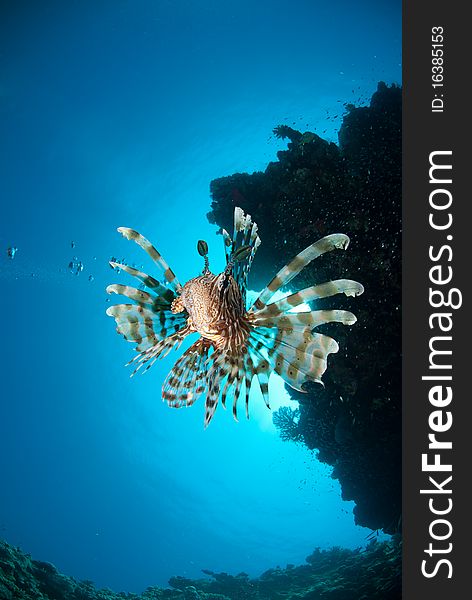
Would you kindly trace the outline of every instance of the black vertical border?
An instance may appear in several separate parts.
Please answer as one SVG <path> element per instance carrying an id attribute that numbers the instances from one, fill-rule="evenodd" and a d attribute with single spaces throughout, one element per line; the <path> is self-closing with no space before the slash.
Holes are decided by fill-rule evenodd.
<path id="1" fill-rule="evenodd" d="M 469 2 L 456 0 L 431 1 L 403 0 L 403 384 L 403 599 L 408 600 L 461 600 L 472 597 L 471 585 L 472 573 L 471 529 L 472 513 L 472 396 L 469 375 L 472 371 L 471 325 L 469 319 L 472 229 L 470 216 L 472 203 L 472 146 L 470 137 L 472 113 L 467 90 L 471 89 L 472 59 L 472 20 L 468 17 L 470 6 Z M 427 451 L 428 437 L 428 415 L 433 409 L 428 401 L 428 391 L 431 383 L 422 381 L 421 376 L 427 374 L 429 355 L 428 341 L 432 334 L 427 318 L 432 311 L 428 303 L 430 261 L 428 255 L 429 245 L 440 247 L 447 233 L 432 230 L 428 224 L 430 184 L 429 179 L 429 154 L 436 150 L 452 150 L 453 225 L 449 233 L 453 235 L 452 286 L 461 289 L 464 303 L 460 309 L 453 310 L 452 375 L 453 398 L 450 408 L 453 414 L 453 424 L 450 431 L 442 435 L 454 443 L 449 453 L 453 467 L 452 492 L 453 508 L 449 516 L 453 528 L 450 540 L 454 547 L 448 556 L 453 566 L 452 579 L 447 579 L 448 569 L 442 566 L 435 577 L 428 579 L 421 574 L 421 564 L 430 541 L 428 527 L 434 517 L 428 509 L 428 497 L 419 493 L 428 484 L 428 475 L 421 472 L 421 454 Z M 431 113 L 431 107 L 434 91 L 432 87 L 432 27 L 444 27 L 444 113 Z"/>

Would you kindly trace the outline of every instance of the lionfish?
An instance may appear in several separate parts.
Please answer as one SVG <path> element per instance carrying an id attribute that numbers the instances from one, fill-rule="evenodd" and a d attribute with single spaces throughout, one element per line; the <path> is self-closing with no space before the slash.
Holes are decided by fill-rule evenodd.
<path id="1" fill-rule="evenodd" d="M 363 292 L 362 284 L 346 279 L 339 279 L 310 287 L 271 302 L 275 293 L 285 286 L 310 263 L 319 256 L 335 249 L 346 249 L 350 239 L 344 234 L 329 235 L 310 245 L 279 271 L 248 308 L 246 303 L 247 279 L 255 254 L 260 244 L 257 225 L 237 206 L 234 213 L 234 231 L 232 239 L 226 230 L 222 230 L 227 266 L 221 274 L 210 272 L 207 243 L 200 239 L 196 248 L 204 260 L 203 272 L 182 286 L 160 254 L 148 240 L 132 229 L 121 227 L 117 230 L 125 237 L 141 246 L 164 273 L 164 285 L 153 277 L 125 264 L 110 262 L 111 266 L 134 276 L 146 290 L 118 284 L 107 286 L 107 292 L 125 295 L 132 303 L 114 305 L 105 312 L 116 320 L 117 330 L 126 340 L 137 344 L 137 355 L 128 364 L 136 365 L 132 375 L 141 369 L 148 370 L 157 359 L 167 356 L 172 349 L 178 349 L 186 337 L 195 333 L 200 336 L 177 361 L 163 383 L 162 396 L 169 406 L 177 408 L 191 405 L 205 392 L 205 427 L 210 423 L 219 402 L 225 407 L 228 400 L 232 402 L 234 417 L 237 421 L 237 404 L 244 388 L 246 414 L 249 418 L 249 394 L 255 376 L 258 381 L 265 403 L 270 409 L 268 384 L 271 373 L 275 372 L 294 389 L 305 393 L 303 386 L 306 382 L 320 382 L 327 365 L 327 355 L 338 351 L 338 344 L 333 338 L 312 330 L 324 324 L 336 321 L 350 326 L 356 322 L 354 314 L 345 310 L 309 310 L 305 312 L 293 312 L 302 304 L 341 293 L 355 297 Z"/>

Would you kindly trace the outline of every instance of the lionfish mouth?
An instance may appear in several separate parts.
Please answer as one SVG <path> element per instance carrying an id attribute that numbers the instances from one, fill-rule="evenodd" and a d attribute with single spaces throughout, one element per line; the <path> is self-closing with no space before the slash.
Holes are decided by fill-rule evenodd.
<path id="1" fill-rule="evenodd" d="M 273 302 L 274 294 L 293 280 L 309 263 L 327 252 L 348 247 L 349 238 L 343 234 L 328 235 L 307 247 L 277 273 L 251 306 L 246 305 L 247 280 L 255 254 L 260 243 L 257 226 L 239 207 L 234 212 L 234 232 L 232 237 L 223 229 L 223 235 L 227 266 L 223 273 L 214 276 L 209 269 L 208 246 L 203 240 L 198 241 L 197 248 L 205 263 L 202 275 L 191 280 L 182 286 L 160 254 L 148 240 L 132 229 L 118 228 L 121 234 L 141 246 L 164 274 L 165 285 L 153 277 L 124 264 L 110 263 L 112 267 L 118 267 L 144 284 L 145 290 L 119 284 L 109 285 L 106 292 L 120 294 L 128 298 L 132 303 L 114 305 L 105 312 L 116 320 L 117 332 L 127 340 L 136 344 L 137 355 L 129 362 L 136 366 L 132 374 L 147 371 L 157 359 L 167 356 L 172 349 L 178 349 L 187 335 L 198 334 L 199 338 L 179 358 L 164 381 L 161 395 L 170 407 L 191 406 L 200 396 L 205 395 L 205 427 L 209 424 L 219 403 L 225 407 L 228 401 L 232 402 L 233 414 L 236 421 L 238 401 L 244 393 L 246 414 L 249 418 L 249 397 L 254 378 L 258 381 L 265 403 L 269 407 L 268 381 L 271 374 L 276 373 L 295 389 L 305 393 L 304 384 L 308 382 L 322 383 L 321 378 L 327 367 L 327 356 L 338 351 L 338 344 L 334 339 L 315 330 L 326 323 L 335 322 L 351 325 L 357 321 L 355 315 L 345 310 L 309 310 L 305 312 L 292 312 L 300 305 L 342 293 L 348 296 L 358 296 L 364 291 L 361 283 L 347 279 L 338 279 L 304 289 Z"/>

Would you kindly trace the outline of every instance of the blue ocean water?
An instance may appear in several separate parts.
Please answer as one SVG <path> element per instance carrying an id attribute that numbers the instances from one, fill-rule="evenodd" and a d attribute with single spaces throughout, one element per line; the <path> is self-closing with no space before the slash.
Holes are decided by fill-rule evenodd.
<path id="1" fill-rule="evenodd" d="M 207 239 L 213 271 L 223 266 L 222 241 L 205 217 L 210 207 L 209 184 L 211 179 L 236 172 L 262 170 L 285 144 L 272 136 L 272 128 L 281 123 L 336 141 L 344 103 L 366 104 L 379 81 L 401 82 L 401 6 L 399 2 L 292 1 L 155 1 L 49 2 L 2 2 L 0 15 L 0 193 L 1 197 L 0 274 L 3 327 L 0 420 L 0 536 L 66 573 L 116 590 L 139 591 L 152 584 L 165 585 L 170 575 L 200 576 L 202 568 L 255 575 L 272 566 L 301 562 L 317 546 L 360 546 L 371 531 L 353 525 L 352 503 L 341 501 L 339 484 L 305 447 L 281 441 L 261 397 L 252 397 L 250 421 L 233 422 L 231 412 L 219 409 L 209 428 L 204 431 L 202 401 L 187 410 L 170 410 L 160 399 L 160 387 L 176 356 L 158 362 L 146 376 L 131 379 L 123 366 L 134 353 L 114 332 L 114 322 L 105 316 L 107 283 L 128 281 L 107 266 L 111 256 L 149 268 L 150 262 L 141 250 L 115 233 L 123 225 L 137 229 L 154 242 L 182 282 L 202 271 L 195 241 Z M 279 379 L 270 380 L 274 408 L 290 402 Z M 68 268 L 71 262 L 80 267 L 77 276 Z M 6 254 L 11 246 L 18 249 L 13 259 Z"/>

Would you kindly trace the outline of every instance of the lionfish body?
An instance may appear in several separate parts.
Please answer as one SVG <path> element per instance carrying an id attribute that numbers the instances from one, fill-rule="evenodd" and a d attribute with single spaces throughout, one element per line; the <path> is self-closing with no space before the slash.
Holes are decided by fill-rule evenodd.
<path id="1" fill-rule="evenodd" d="M 248 320 L 241 292 L 236 280 L 230 274 L 214 275 L 209 272 L 201 276 L 190 280 L 183 288 L 181 296 L 174 301 L 171 310 L 176 313 L 186 309 L 189 316 L 187 322 L 190 328 L 212 343 L 215 349 L 236 353 L 244 347 L 244 342 L 249 332 Z"/>
<path id="2" fill-rule="evenodd" d="M 307 288 L 276 301 L 270 302 L 276 292 L 291 281 L 302 269 L 319 256 L 334 249 L 347 249 L 349 238 L 342 234 L 329 235 L 314 243 L 299 254 L 275 276 L 250 307 L 246 307 L 247 277 L 260 241 L 255 223 L 240 208 L 236 208 L 233 238 L 223 229 L 227 266 L 221 274 L 215 275 L 209 270 L 206 242 L 199 241 L 198 250 L 205 260 L 205 267 L 201 276 L 192 279 L 182 286 L 156 249 L 137 232 L 126 228 L 118 229 L 125 238 L 135 240 L 164 272 L 166 284 L 162 285 L 156 279 L 129 266 L 111 262 L 111 267 L 118 267 L 141 281 L 147 291 L 117 284 L 108 287 L 106 291 L 126 296 L 133 303 L 114 305 L 106 313 L 115 318 L 118 333 L 137 345 L 138 355 L 129 362 L 137 364 L 133 374 L 141 369 L 148 370 L 156 360 L 165 356 L 191 333 L 200 336 L 177 361 L 164 382 L 162 390 L 163 399 L 172 407 L 190 406 L 205 392 L 205 426 L 209 424 L 220 401 L 224 407 L 229 399 L 233 402 L 233 415 L 237 419 L 237 403 L 244 389 L 246 412 L 248 417 L 249 395 L 254 376 L 258 381 L 265 403 L 269 407 L 268 383 L 270 374 L 275 371 L 292 387 L 304 393 L 303 385 L 307 382 L 320 382 L 326 368 L 328 354 L 338 351 L 336 340 L 313 330 L 323 324 L 336 321 L 350 326 L 357 320 L 351 312 L 343 310 L 310 310 L 306 312 L 293 312 L 299 305 L 340 293 L 353 296 L 363 293 L 362 285 L 352 280 L 340 279 Z"/>

